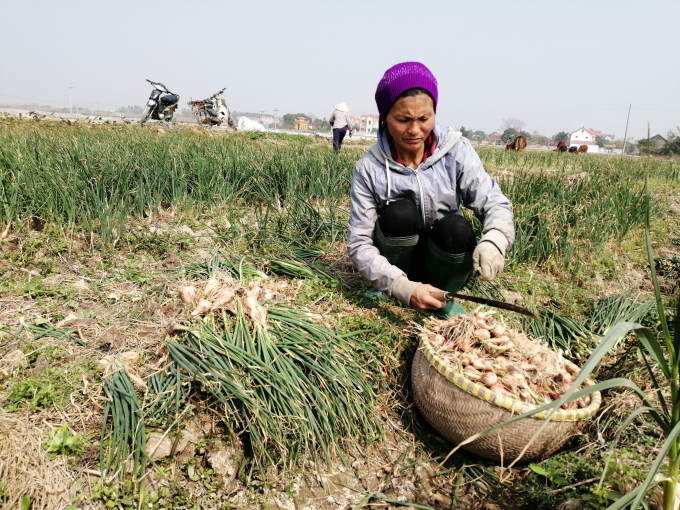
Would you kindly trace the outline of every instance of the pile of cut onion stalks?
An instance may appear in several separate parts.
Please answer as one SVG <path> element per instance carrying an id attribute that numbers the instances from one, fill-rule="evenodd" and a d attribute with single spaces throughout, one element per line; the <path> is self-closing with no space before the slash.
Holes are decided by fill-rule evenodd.
<path id="1" fill-rule="evenodd" d="M 568 390 L 573 381 L 572 375 L 565 365 L 561 352 L 554 352 L 545 344 L 506 326 L 501 317 L 495 318 L 495 311 L 478 311 L 472 314 L 460 314 L 443 321 L 432 318 L 423 326 L 416 326 L 419 334 L 430 342 L 436 354 L 459 373 L 501 395 L 512 397 L 530 404 L 543 405 L 558 399 Z M 574 409 L 586 407 L 590 404 L 590 397 L 586 396 L 576 401 L 563 404 L 562 409 Z M 591 380 L 585 383 L 591 385 Z"/>
<path id="2" fill-rule="evenodd" d="M 255 464 L 264 469 L 268 463 L 282 463 L 291 468 L 299 458 L 309 455 L 315 460 L 329 463 L 343 452 L 345 446 L 362 438 L 369 444 L 381 436 L 381 424 L 375 409 L 372 374 L 379 369 L 372 365 L 374 347 L 358 335 L 340 338 L 326 323 L 323 316 L 304 308 L 299 308 L 282 300 L 291 289 L 286 281 L 236 281 L 222 274 L 204 283 L 197 283 L 177 289 L 187 313 L 185 324 L 173 323 L 166 330 L 171 337 L 165 340 L 171 362 L 177 365 L 183 381 L 191 381 L 193 389 L 210 398 L 209 405 L 235 434 L 248 433 Z"/>

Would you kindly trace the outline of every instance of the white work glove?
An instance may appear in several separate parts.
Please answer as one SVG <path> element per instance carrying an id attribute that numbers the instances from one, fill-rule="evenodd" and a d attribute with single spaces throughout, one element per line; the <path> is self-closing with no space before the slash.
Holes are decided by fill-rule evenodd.
<path id="1" fill-rule="evenodd" d="M 504 264 L 504 253 L 508 243 L 507 238 L 499 231 L 494 229 L 489 231 L 483 235 L 479 243 L 473 253 L 473 267 L 475 271 L 481 270 L 481 274 L 480 279 L 486 281 L 492 280 L 495 277 L 503 270 Z"/>
<path id="2" fill-rule="evenodd" d="M 481 269 L 481 274 L 480 279 L 486 281 L 492 280 L 495 276 L 501 272 L 504 266 L 504 258 L 496 246 L 490 242 L 480 242 L 473 253 L 473 266 L 475 271 Z"/>

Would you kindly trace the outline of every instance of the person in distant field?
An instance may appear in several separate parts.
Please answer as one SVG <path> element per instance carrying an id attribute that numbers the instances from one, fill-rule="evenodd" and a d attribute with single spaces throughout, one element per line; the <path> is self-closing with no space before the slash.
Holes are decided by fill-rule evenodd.
<path id="1" fill-rule="evenodd" d="M 379 116 L 378 140 L 355 165 L 350 195 L 351 203 L 347 242 L 349 256 L 358 270 L 373 286 L 364 297 L 363 305 L 370 306 L 384 297 L 385 292 L 418 311 L 433 310 L 440 319 L 466 312 L 457 302 L 436 300 L 430 293 L 439 290 L 455 293 L 466 285 L 475 271 L 479 271 L 482 280 L 491 280 L 503 270 L 505 257 L 514 242 L 515 234 L 511 204 L 494 180 L 488 175 L 471 143 L 454 129 L 435 123 L 438 95 L 437 81 L 428 68 L 419 62 L 403 62 L 388 69 L 379 83 L 375 95 Z M 482 223 L 479 243 L 472 226 L 462 213 L 462 207 L 469 208 Z"/>
<path id="2" fill-rule="evenodd" d="M 352 131 L 349 116 L 349 109 L 345 102 L 341 102 L 334 106 L 334 110 L 329 119 L 329 122 L 332 127 L 333 141 L 333 148 L 336 154 L 338 154 L 345 136 L 348 131 L 351 138 Z"/>

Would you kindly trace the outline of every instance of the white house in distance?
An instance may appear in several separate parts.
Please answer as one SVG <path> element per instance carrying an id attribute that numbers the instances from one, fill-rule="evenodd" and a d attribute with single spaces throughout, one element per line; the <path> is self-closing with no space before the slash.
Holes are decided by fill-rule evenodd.
<path id="1" fill-rule="evenodd" d="M 379 116 L 371 114 L 362 114 L 359 120 L 359 132 L 364 133 L 372 133 L 377 132 L 378 128 L 379 120 Z"/>
<path id="2" fill-rule="evenodd" d="M 599 147 L 595 141 L 595 135 L 591 134 L 591 130 L 584 129 L 583 127 L 570 134 L 570 147 L 579 147 L 585 144 L 588 148 L 587 152 L 591 153 L 595 153 L 599 152 Z"/>
<path id="3" fill-rule="evenodd" d="M 599 136 L 606 141 L 612 141 L 616 137 L 612 134 L 603 134 L 599 131 L 582 127 L 570 134 L 570 147 L 579 147 L 585 144 L 588 148 L 588 152 L 594 153 L 601 152 L 596 141 L 596 137 Z"/>
<path id="4" fill-rule="evenodd" d="M 270 116 L 263 116 L 260 119 L 260 121 L 266 128 L 273 127 L 277 122 L 280 126 L 281 122 L 280 119 Z"/>
<path id="5" fill-rule="evenodd" d="M 582 127 L 570 135 L 570 145 L 572 146 L 576 145 L 576 146 L 585 144 L 585 142 L 594 142 L 595 138 L 590 132 L 591 131 Z"/>

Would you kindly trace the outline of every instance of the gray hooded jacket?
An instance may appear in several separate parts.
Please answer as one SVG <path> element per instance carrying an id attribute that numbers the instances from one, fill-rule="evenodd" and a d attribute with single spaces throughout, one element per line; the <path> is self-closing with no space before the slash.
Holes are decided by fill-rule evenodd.
<path id="1" fill-rule="evenodd" d="M 395 199 L 410 198 L 421 211 L 423 222 L 428 228 L 445 214 L 452 211 L 462 215 L 461 206 L 468 207 L 483 224 L 482 237 L 479 241 L 490 240 L 505 253 L 509 251 L 514 241 L 515 234 L 511 204 L 501 191 L 497 183 L 487 174 L 476 152 L 467 139 L 462 137 L 461 133 L 443 125 L 435 125 L 434 131 L 438 141 L 434 153 L 415 170 L 405 166 L 393 160 L 386 135 L 378 134 L 378 141 L 355 165 L 351 190 L 351 205 L 347 243 L 350 258 L 363 277 L 370 281 L 374 287 L 396 297 L 409 305 L 411 293 L 420 282 L 410 282 L 402 270 L 387 261 L 373 244 L 373 234 L 379 211 Z"/>

